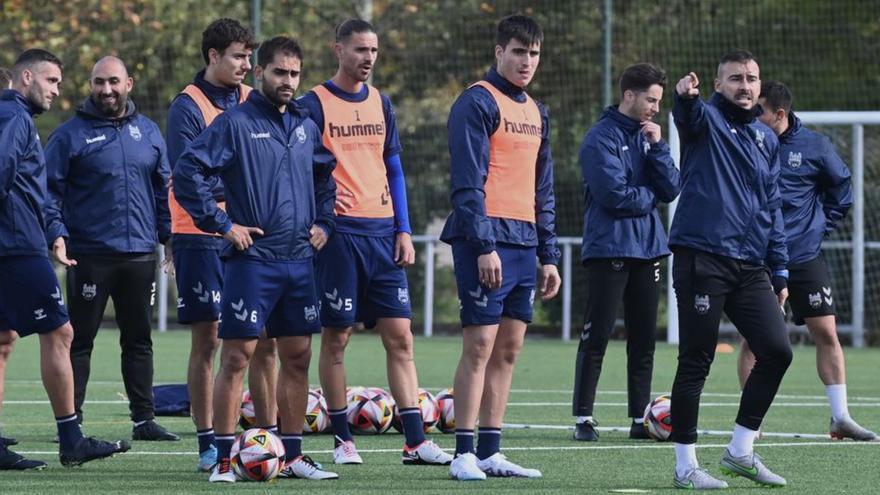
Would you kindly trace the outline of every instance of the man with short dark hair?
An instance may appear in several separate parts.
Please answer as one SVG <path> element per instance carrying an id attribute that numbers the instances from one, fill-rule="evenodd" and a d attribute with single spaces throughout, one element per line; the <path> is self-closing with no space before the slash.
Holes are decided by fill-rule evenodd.
<path id="1" fill-rule="evenodd" d="M 789 302 L 795 325 L 806 325 L 816 346 L 816 361 L 818 374 L 824 385 L 831 410 L 830 435 L 832 439 L 877 440 L 877 434 L 862 427 L 851 418 L 847 403 L 845 359 L 837 334 L 831 279 L 825 259 L 821 253 L 822 240 L 831 233 L 846 215 L 853 202 L 851 174 L 828 138 L 805 127 L 792 109 L 792 94 L 781 82 L 763 81 L 759 101 L 764 112 L 758 118 L 773 130 L 780 140 L 780 185 L 789 258 Z M 745 342 L 739 354 L 738 371 L 741 386 L 745 383 L 754 364 L 754 356 Z"/>
<path id="2" fill-rule="evenodd" d="M 63 66 L 58 58 L 45 50 L 31 49 L 20 54 L 13 67 L 13 88 L 0 93 L 0 148 L 6 151 L 0 156 L 0 346 L 8 346 L 20 335 L 25 336 L 35 333 L 39 335 L 41 375 L 56 420 L 61 465 L 73 466 L 130 450 L 130 445 L 126 441 L 108 442 L 84 436 L 78 423 L 74 403 L 74 384 L 70 358 L 70 347 L 73 334 L 59 284 L 48 256 L 47 235 L 43 209 L 46 196 L 46 167 L 43 151 L 34 121 L 34 116 L 48 110 L 59 93 Z M 0 445 L 0 469 L 41 469 L 47 466 L 44 462 L 28 460 Z"/>
<path id="3" fill-rule="evenodd" d="M 755 352 L 757 362 L 743 390 L 733 436 L 721 460 L 721 472 L 750 479 L 761 485 L 784 486 L 787 480 L 771 472 L 754 452 L 754 440 L 793 356 L 780 309 L 787 296 L 786 282 L 788 261 L 779 188 L 778 142 L 772 131 L 759 120 L 760 69 L 753 54 L 739 49 L 720 58 L 714 92 L 708 103 L 700 100 L 698 76 L 692 72 L 681 79 L 676 86 L 673 114 L 682 142 L 682 188 L 668 242 L 674 254 L 673 275 L 680 321 L 680 337 L 678 365 L 671 397 L 672 436 L 676 457 L 674 487 L 689 489 L 726 489 L 727 484 L 699 468 L 695 449 L 700 396 L 714 356 L 722 313 L 726 314 Z"/>
<path id="4" fill-rule="evenodd" d="M 91 93 L 77 109 L 77 113 L 53 132 L 46 147 L 49 195 L 46 211 L 48 233 L 56 260 L 68 268 L 67 292 L 74 335 L 71 352 L 74 377 L 76 409 L 80 422 L 90 373 L 91 355 L 108 300 L 112 296 L 120 337 L 122 375 L 133 423 L 132 436 L 134 440 L 175 441 L 180 439 L 155 422 L 152 392 L 153 378 L 153 354 L 151 336 L 152 305 L 155 299 L 156 246 L 167 242 L 170 236 L 170 222 L 167 199 L 167 183 L 170 175 L 164 141 L 158 126 L 139 112 L 129 94 L 135 84 L 121 59 L 108 55 L 93 66 L 90 78 Z"/>
<path id="5" fill-rule="evenodd" d="M 580 152 L 585 198 L 584 229 L 581 258 L 587 273 L 587 302 L 583 329 L 577 354 L 573 406 L 573 415 L 577 417 L 574 438 L 581 441 L 597 441 L 599 437 L 593 415 L 596 390 L 609 337 L 614 328 L 621 298 L 624 304 L 624 319 L 627 332 L 628 413 L 631 419 L 630 438 L 641 439 L 649 438 L 642 422 L 645 408 L 650 401 L 657 312 L 660 290 L 660 259 L 669 255 L 665 229 L 656 204 L 672 202 L 680 191 L 679 175 L 659 126 L 651 120 L 658 113 L 666 82 L 665 72 L 655 65 L 643 63 L 626 68 L 620 79 L 621 100 L 619 105 L 609 107 L 585 137 Z"/>
<path id="6" fill-rule="evenodd" d="M 269 338 L 276 338 L 281 365 L 277 395 L 281 418 L 280 435 L 287 455 L 281 477 L 318 480 L 338 478 L 302 454 L 302 435 L 308 390 L 308 370 L 311 354 L 311 335 L 321 331 L 313 261 L 315 251 L 323 247 L 334 226 L 335 185 L 332 174 L 336 159 L 322 144 L 320 130 L 293 98 L 300 81 L 303 54 L 297 41 L 281 36 L 265 41 L 258 50 L 255 74 L 258 85 L 246 102 L 222 114 L 187 149 L 178 161 L 173 177 L 179 201 L 202 231 L 220 233 L 229 242 L 222 252 L 226 262 L 219 338 L 223 339 L 220 368 L 214 386 L 214 419 L 219 460 L 211 475 L 210 482 L 235 482 L 235 476 L 230 465 L 230 454 L 241 401 L 242 379 L 264 327 Z M 227 211 L 220 209 L 211 192 L 210 177 L 221 176 L 226 189 Z"/>
<path id="7" fill-rule="evenodd" d="M 218 333 L 223 274 L 223 266 L 219 253 L 225 243 L 222 237 L 199 230 L 184 209 L 176 201 L 172 186 L 169 199 L 172 217 L 173 264 L 178 292 L 178 322 L 191 325 L 191 347 L 188 366 L 187 382 L 191 403 L 191 416 L 196 427 L 199 453 L 198 471 L 210 471 L 216 462 L 216 450 L 212 418 L 214 366 L 216 352 L 219 347 Z M 251 68 L 250 57 L 257 44 L 252 32 L 235 19 L 221 18 L 212 22 L 202 33 L 201 52 L 206 65 L 173 101 L 169 109 L 166 133 L 170 163 L 173 171 L 177 160 L 189 144 L 209 126 L 217 116 L 245 101 L 252 88 L 243 82 Z M 274 391 L 276 386 L 276 357 L 273 339 L 259 339 L 249 368 L 248 383 L 253 394 L 257 425 L 275 432 L 277 419 Z M 211 176 L 212 193 L 220 208 L 225 208 L 223 183 L 218 176 Z"/>
<path id="8" fill-rule="evenodd" d="M 402 460 L 403 464 L 450 464 L 452 457 L 426 438 L 419 402 L 417 370 L 414 362 L 410 300 L 405 268 L 413 263 L 415 257 L 407 208 L 405 179 L 400 158 L 401 148 L 394 111 L 389 98 L 367 83 L 374 69 L 379 51 L 377 33 L 367 21 L 350 18 L 337 28 L 334 51 L 339 63 L 337 74 L 299 99 L 323 133 L 323 141 L 338 160 L 333 174 L 337 184 L 336 227 L 326 246 L 317 256 L 319 291 L 324 297 L 321 306 L 322 334 L 319 366 L 321 383 L 328 406 L 334 438 L 334 462 L 338 464 L 362 464 L 348 425 L 344 354 L 356 320 L 379 330 L 386 353 L 388 379 L 405 438 Z"/>
<path id="9" fill-rule="evenodd" d="M 560 256 L 555 234 L 555 202 L 548 112 L 525 92 L 538 66 L 544 37 L 540 25 L 528 16 L 514 15 L 502 19 L 498 26 L 495 50 L 495 64 L 484 79 L 465 89 L 451 108 L 448 124 L 451 165 L 451 200 L 453 208 L 440 237 L 452 247 L 463 329 L 462 352 L 455 375 L 456 455 L 450 466 L 450 474 L 456 480 L 482 480 L 489 476 L 538 478 L 543 473 L 511 463 L 500 451 L 502 426 L 516 360 L 522 347 L 537 290 L 545 301 L 557 295 L 560 282 L 557 265 Z M 478 446 L 474 448 L 474 428 L 479 415 Z M 535 257 L 540 263 L 540 277 L 536 277 Z"/>
<path id="10" fill-rule="evenodd" d="M 0 341 L 0 408 L 2 408 L 4 395 L 6 366 L 10 355 L 14 348 L 15 342 L 17 335 L 13 336 L 14 330 L 9 330 L 11 340 L 7 342 Z M 12 74 L 10 70 L 4 67 L 0 67 L 0 91 L 12 88 Z M 15 445 L 18 443 L 16 439 L 4 436 L 0 436 L 0 445 Z"/>

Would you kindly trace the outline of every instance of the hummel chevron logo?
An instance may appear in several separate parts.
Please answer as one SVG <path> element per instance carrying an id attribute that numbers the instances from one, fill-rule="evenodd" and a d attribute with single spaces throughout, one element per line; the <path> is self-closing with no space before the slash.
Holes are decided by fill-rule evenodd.
<path id="1" fill-rule="evenodd" d="M 64 303 L 61 291 L 60 292 L 60 287 L 56 286 L 55 292 L 50 296 L 57 301 L 59 305 L 63 305 Z"/>
<path id="2" fill-rule="evenodd" d="M 192 289 L 194 293 L 198 294 L 202 294 L 203 290 L 203 286 L 201 282 L 199 282 L 196 287 L 193 287 Z"/>
<path id="3" fill-rule="evenodd" d="M 243 299 L 240 299 L 239 303 L 231 303 L 232 308 L 234 309 L 234 313 L 236 318 L 241 321 L 245 321 L 247 317 L 247 311 L 244 307 L 243 309 L 244 303 Z"/>
<path id="4" fill-rule="evenodd" d="M 338 311 L 342 308 L 343 304 L 343 299 L 338 296 L 338 291 L 335 287 L 332 292 L 325 292 L 324 294 L 327 299 L 331 301 L 329 304 L 332 309 Z"/>
<path id="5" fill-rule="evenodd" d="M 33 311 L 35 320 L 41 320 L 46 318 L 47 316 L 44 309 L 40 308 Z"/>
<path id="6" fill-rule="evenodd" d="M 477 287 L 474 291 L 468 291 L 469 295 L 476 301 L 474 302 L 476 306 L 485 308 L 487 305 L 488 298 L 486 294 L 483 294 L 481 285 Z"/>

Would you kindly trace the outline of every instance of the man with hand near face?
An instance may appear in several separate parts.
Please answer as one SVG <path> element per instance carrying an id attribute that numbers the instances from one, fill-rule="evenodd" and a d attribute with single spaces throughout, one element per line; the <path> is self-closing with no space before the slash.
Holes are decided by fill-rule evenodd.
<path id="1" fill-rule="evenodd" d="M 334 462 L 338 464 L 361 464 L 362 460 L 355 447 L 348 423 L 344 356 L 355 322 L 360 321 L 368 328 L 377 327 L 386 350 L 388 378 L 398 409 L 405 440 L 402 458 L 404 464 L 449 464 L 453 458 L 425 437 L 418 395 L 418 380 L 413 355 L 410 300 L 405 267 L 412 264 L 415 258 L 406 200 L 406 185 L 400 158 L 401 148 L 394 111 L 389 98 L 367 83 L 373 71 L 379 53 L 377 33 L 368 22 L 351 18 L 337 27 L 334 51 L 339 63 L 338 71 L 331 79 L 313 89 L 300 99 L 322 131 L 324 144 L 333 152 L 338 162 L 333 174 L 337 184 L 336 229 L 317 258 L 319 292 L 324 298 L 321 305 L 322 335 L 320 361 L 320 379 L 327 402 L 335 441 Z"/>
<path id="2" fill-rule="evenodd" d="M 535 20 L 516 14 L 499 21 L 495 50 L 495 65 L 484 78 L 464 91 L 451 108 L 448 124 L 451 165 L 451 199 L 453 207 L 440 238 L 452 246 L 463 331 L 462 352 L 455 375 L 456 455 L 450 466 L 451 477 L 458 480 L 481 480 L 489 476 L 538 478 L 540 470 L 524 468 L 507 460 L 500 450 L 503 419 L 509 395 L 515 362 L 523 345 L 536 291 L 547 301 L 557 294 L 560 282 L 557 266 L 560 255 L 555 234 L 555 202 L 548 112 L 525 92 L 538 67 L 544 32 Z M 474 448 L 474 428 L 479 416 L 478 446 Z M 536 271 L 536 256 L 541 266 Z"/>
<path id="3" fill-rule="evenodd" d="M 265 326 L 267 336 L 276 339 L 281 364 L 277 392 L 278 409 L 281 413 L 280 435 L 286 451 L 286 461 L 280 477 L 319 480 L 339 478 L 335 473 L 325 471 L 302 452 L 302 431 L 308 393 L 308 371 L 311 355 L 311 335 L 321 331 L 313 259 L 316 250 L 322 248 L 334 225 L 335 184 L 332 177 L 335 159 L 322 143 L 320 130 L 293 98 L 300 81 L 303 51 L 295 40 L 281 36 L 265 41 L 258 50 L 255 76 L 258 84 L 245 103 L 220 115 L 183 153 L 172 176 L 179 201 L 202 231 L 221 234 L 227 242 L 221 255 L 226 259 L 219 336 L 222 340 L 220 369 L 214 385 L 214 422 L 219 460 L 210 477 L 211 482 L 235 482 L 235 476 L 230 465 L 230 453 L 242 397 L 242 379 Z M 220 209 L 211 192 L 211 179 L 219 175 L 225 185 L 227 210 Z"/>
<path id="4" fill-rule="evenodd" d="M 671 396 L 672 436 L 676 457 L 674 487 L 689 489 L 724 489 L 728 485 L 699 467 L 695 447 L 700 396 L 714 356 L 722 313 L 726 314 L 749 344 L 757 361 L 743 390 L 733 436 L 721 460 L 721 470 L 727 474 L 745 477 L 765 486 L 784 486 L 787 481 L 769 470 L 754 452 L 753 445 L 762 421 L 793 358 L 780 306 L 787 297 L 786 281 L 788 260 L 779 185 L 779 142 L 771 129 L 756 119 L 761 109 L 757 104 L 761 86 L 758 62 L 750 52 L 736 49 L 722 57 L 718 66 L 714 94 L 707 103 L 699 98 L 699 78 L 692 72 L 677 83 L 673 113 L 682 141 L 682 181 L 681 194 L 668 241 L 674 254 L 673 275 L 680 321 L 680 337 L 678 365 Z"/>
<path id="5" fill-rule="evenodd" d="M 659 126 L 651 120 L 658 112 L 666 82 L 665 72 L 657 66 L 643 63 L 627 67 L 620 79 L 621 100 L 619 105 L 607 108 L 599 121 L 585 136 L 580 155 L 585 195 L 584 229 L 581 258 L 587 272 L 588 295 L 584 324 L 576 360 L 573 414 L 577 417 L 574 438 L 581 441 L 598 441 L 597 422 L 593 418 L 593 407 L 605 351 L 616 320 L 619 303 L 623 299 L 627 334 L 628 414 L 632 419 L 629 437 L 637 439 L 648 438 L 642 422 L 644 410 L 650 399 L 655 343 L 656 321 L 660 290 L 660 259 L 669 255 L 665 229 L 657 208 L 658 202 L 669 203 L 677 197 L 680 189 L 679 175 Z"/>
<path id="6" fill-rule="evenodd" d="M 151 321 L 155 292 L 156 247 L 170 238 L 170 219 L 167 200 L 167 187 L 170 174 L 164 140 L 157 125 L 138 112 L 129 94 L 135 84 L 121 59 L 109 55 L 96 62 L 90 77 L 91 95 L 83 101 L 74 117 L 62 124 L 50 137 L 46 149 L 50 199 L 47 205 L 47 232 L 56 260 L 68 268 L 67 291 L 74 334 L 71 353 L 74 376 L 76 410 L 81 422 L 95 338 L 109 297 L 113 299 L 120 336 L 122 376 L 129 401 L 134 440 L 179 440 L 178 436 L 167 431 L 154 421 Z"/>

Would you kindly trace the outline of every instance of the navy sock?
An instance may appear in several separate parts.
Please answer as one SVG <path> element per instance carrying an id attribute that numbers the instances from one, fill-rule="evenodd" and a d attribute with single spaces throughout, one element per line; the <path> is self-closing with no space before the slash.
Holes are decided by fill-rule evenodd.
<path id="1" fill-rule="evenodd" d="M 341 409 L 328 411 L 330 418 L 332 431 L 336 438 L 336 443 L 351 441 L 353 441 L 353 437 L 350 431 L 347 418 L 347 408 L 343 408 Z"/>
<path id="2" fill-rule="evenodd" d="M 478 433 L 477 457 L 482 461 L 500 451 L 501 435 L 501 429 L 499 428 L 480 427 Z"/>
<path id="3" fill-rule="evenodd" d="M 456 445 L 455 454 L 456 456 L 468 453 L 474 453 L 474 430 L 456 429 L 455 432 Z"/>
<path id="4" fill-rule="evenodd" d="M 215 436 L 213 428 L 210 428 L 202 430 L 197 430 L 197 436 L 199 452 L 200 454 L 208 450 L 213 446 L 215 446 Z"/>
<path id="5" fill-rule="evenodd" d="M 421 415 L 421 411 L 419 407 L 413 407 L 411 408 L 400 408 L 399 413 L 401 423 L 405 437 L 406 446 L 412 448 L 418 446 L 426 440 L 424 432 L 424 426 L 423 419 Z"/>
<path id="6" fill-rule="evenodd" d="M 229 459 L 231 451 L 232 446 L 235 440 L 234 434 L 216 434 L 215 437 L 216 442 L 216 446 L 218 450 L 218 461 L 225 459 Z"/>
<path id="7" fill-rule="evenodd" d="M 290 462 L 302 455 L 302 434 L 289 434 L 283 433 L 279 434 L 285 449 L 285 462 Z"/>
<path id="8" fill-rule="evenodd" d="M 56 422 L 60 447 L 63 449 L 69 449 L 74 447 L 80 439 L 84 436 L 77 418 L 77 414 L 73 414 L 65 417 L 56 417 Z"/>

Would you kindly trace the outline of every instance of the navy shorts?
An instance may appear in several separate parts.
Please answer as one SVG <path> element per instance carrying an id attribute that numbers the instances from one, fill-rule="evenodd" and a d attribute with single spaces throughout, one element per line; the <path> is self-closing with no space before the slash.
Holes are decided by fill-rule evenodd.
<path id="1" fill-rule="evenodd" d="M 460 319 L 463 327 L 478 325 L 494 325 L 500 323 L 502 316 L 530 323 L 532 318 L 537 276 L 536 248 L 501 245 L 496 246 L 496 251 L 502 262 L 502 284 L 500 288 L 491 290 L 480 284 L 477 263 L 478 252 L 466 243 L 456 242 L 452 246 L 455 276 L 457 282 L 460 306 Z"/>
<path id="2" fill-rule="evenodd" d="M 222 289 L 223 285 L 223 264 L 218 251 L 211 249 L 175 249 L 173 253 L 173 259 L 175 267 L 175 275 L 178 292 L 177 307 L 178 314 L 177 318 L 179 323 L 186 324 L 218 321 L 220 314 Z"/>
<path id="3" fill-rule="evenodd" d="M 0 331 L 15 330 L 22 336 L 38 333 L 47 333 L 56 329 L 69 321 L 68 313 L 60 286 L 51 263 L 44 255 L 0 257 Z"/>
<path id="4" fill-rule="evenodd" d="M 265 326 L 268 337 L 302 336 L 320 332 L 319 303 L 316 292 L 314 264 L 312 259 L 293 261 L 268 261 L 238 256 L 226 260 L 224 282 L 225 290 L 222 303 L 219 337 L 225 339 L 240 339 L 259 338 Z"/>
<path id="5" fill-rule="evenodd" d="M 377 237 L 337 232 L 333 234 L 318 255 L 317 263 L 319 286 L 322 293 L 321 319 L 325 327 L 336 328 L 348 328 L 358 321 L 363 322 L 368 329 L 374 327 L 378 318 L 411 318 L 410 298 L 405 270 L 393 261 L 395 236 Z"/>
<path id="6" fill-rule="evenodd" d="M 805 325 L 805 318 L 836 315 L 830 275 L 824 257 L 820 256 L 807 262 L 789 265 L 789 275 L 788 284 L 789 296 L 788 301 L 792 311 L 793 321 L 796 325 Z"/>

